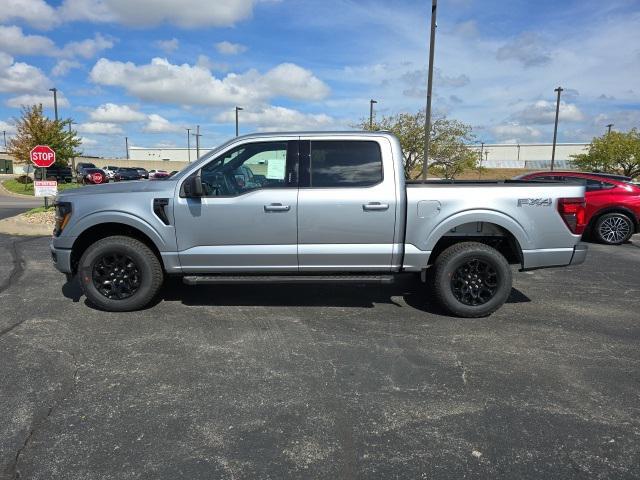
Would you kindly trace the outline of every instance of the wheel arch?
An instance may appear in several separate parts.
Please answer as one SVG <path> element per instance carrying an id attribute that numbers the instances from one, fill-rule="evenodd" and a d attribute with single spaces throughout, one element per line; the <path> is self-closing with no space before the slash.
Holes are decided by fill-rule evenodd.
<path id="1" fill-rule="evenodd" d="M 614 205 L 606 207 L 599 210 L 592 215 L 587 226 L 586 230 L 589 234 L 593 234 L 593 230 L 598 220 L 604 215 L 611 213 L 620 213 L 625 215 L 630 218 L 634 225 L 635 233 L 640 233 L 640 220 L 632 210 L 624 206 L 620 205 Z"/>
<path id="2" fill-rule="evenodd" d="M 149 235 L 140 229 L 128 224 L 116 222 L 105 222 L 93 225 L 82 232 L 74 241 L 71 251 L 71 268 L 73 274 L 77 273 L 77 269 L 80 259 L 89 246 L 97 241 L 107 237 L 119 235 L 137 239 L 149 247 L 159 260 L 164 267 L 163 259 L 158 247 Z"/>

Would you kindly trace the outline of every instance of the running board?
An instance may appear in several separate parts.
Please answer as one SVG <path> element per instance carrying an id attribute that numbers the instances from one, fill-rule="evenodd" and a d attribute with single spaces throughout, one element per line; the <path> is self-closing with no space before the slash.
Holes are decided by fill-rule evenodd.
<path id="1" fill-rule="evenodd" d="M 243 275 L 191 275 L 183 277 L 183 283 L 190 285 L 215 284 L 254 284 L 258 283 L 289 284 L 301 283 L 308 284 L 324 284 L 329 283 L 334 284 L 338 283 L 343 284 L 392 284 L 396 278 L 392 275 Z"/>

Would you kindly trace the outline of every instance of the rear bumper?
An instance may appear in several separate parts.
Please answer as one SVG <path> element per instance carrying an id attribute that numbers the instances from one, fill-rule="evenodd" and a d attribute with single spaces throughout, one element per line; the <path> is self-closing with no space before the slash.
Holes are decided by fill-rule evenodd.
<path id="1" fill-rule="evenodd" d="M 543 268 L 558 267 L 573 265 L 578 265 L 584 262 L 586 258 L 588 247 L 585 243 L 580 242 L 572 248 L 549 249 L 523 250 L 523 261 L 522 270 L 531 270 Z"/>
<path id="2" fill-rule="evenodd" d="M 574 247 L 574 253 L 570 263 L 570 265 L 578 265 L 583 264 L 587 256 L 588 248 L 587 244 L 581 242 Z"/>

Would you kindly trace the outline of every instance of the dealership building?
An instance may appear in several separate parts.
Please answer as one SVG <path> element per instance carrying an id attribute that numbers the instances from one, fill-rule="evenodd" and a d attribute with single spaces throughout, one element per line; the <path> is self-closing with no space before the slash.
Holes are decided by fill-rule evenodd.
<path id="1" fill-rule="evenodd" d="M 480 155 L 482 151 L 482 166 L 488 168 L 511 168 L 534 169 L 550 169 L 553 145 L 549 143 L 526 143 L 518 144 L 510 143 L 508 144 L 486 144 L 469 146 Z M 585 143 L 556 143 L 555 164 L 558 168 L 571 168 L 571 156 L 584 153 L 588 150 L 589 144 Z"/>

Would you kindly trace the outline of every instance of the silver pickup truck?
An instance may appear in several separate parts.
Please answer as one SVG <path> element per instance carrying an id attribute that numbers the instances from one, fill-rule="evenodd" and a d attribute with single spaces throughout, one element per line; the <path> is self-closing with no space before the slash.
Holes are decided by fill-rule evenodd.
<path id="1" fill-rule="evenodd" d="M 452 314 L 464 317 L 480 317 L 492 313 L 506 301 L 511 291 L 513 263 L 523 270 L 578 264 L 584 261 L 587 247 L 579 243 L 584 225 L 584 187 L 521 181 L 489 182 L 406 182 L 403 171 L 403 156 L 398 139 L 389 133 L 318 132 L 310 133 L 258 134 L 235 138 L 207 154 L 168 179 L 89 186 L 63 192 L 57 197 L 56 225 L 50 249 L 56 268 L 70 276 L 77 274 L 87 299 L 96 307 L 111 311 L 128 311 L 144 307 L 156 296 L 166 275 L 181 276 L 186 284 L 278 282 L 386 283 L 403 274 L 418 275 L 434 289 L 436 299 Z"/>

